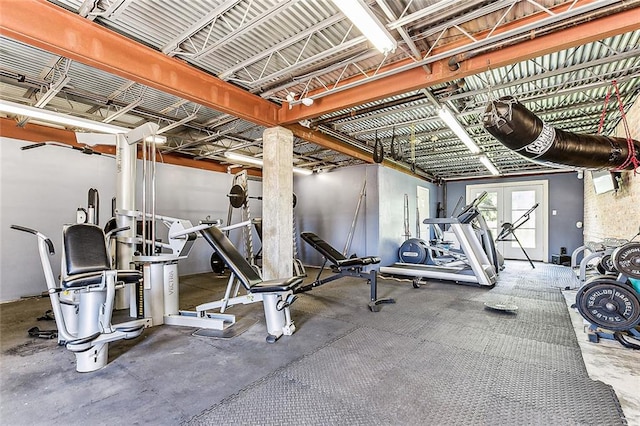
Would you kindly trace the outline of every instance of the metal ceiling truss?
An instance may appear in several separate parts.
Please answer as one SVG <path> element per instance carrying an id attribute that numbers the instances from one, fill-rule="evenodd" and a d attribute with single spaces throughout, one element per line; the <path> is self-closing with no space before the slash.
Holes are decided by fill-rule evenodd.
<path id="1" fill-rule="evenodd" d="M 485 15 L 513 7 L 519 0 L 498 1 L 474 13 L 466 14 L 459 18 L 428 31 L 420 34 L 420 38 L 426 38 L 436 34 L 436 40 L 420 60 L 413 60 L 404 65 L 392 67 L 388 69 L 382 67 L 382 62 L 373 69 L 360 71 L 365 76 L 352 82 L 354 74 L 346 75 L 342 72 L 337 79 L 329 84 L 313 84 L 309 81 L 298 83 L 304 87 L 309 87 L 307 96 L 313 99 L 318 99 L 327 95 L 365 84 L 369 82 L 405 71 L 414 68 L 431 64 L 436 61 L 450 58 L 454 56 L 481 49 L 492 48 L 506 42 L 514 43 L 521 36 L 529 37 L 530 33 L 588 13 L 606 6 L 616 5 L 620 1 L 612 0 L 599 0 L 590 2 L 577 0 L 568 7 L 564 6 L 555 10 L 541 8 L 541 12 L 548 16 L 536 19 L 529 24 L 519 25 L 514 28 L 503 31 L 498 30 L 504 23 L 501 19 L 488 31 L 484 30 L 477 34 L 470 34 L 462 28 L 464 24 Z M 454 30 L 468 38 L 468 42 L 458 47 L 438 50 L 439 46 L 446 46 L 443 36 Z M 402 20 L 404 26 L 413 21 L 410 16 Z M 388 28 L 399 27 L 397 23 L 389 23 Z M 295 105 L 302 101 L 298 99 L 289 103 Z M 532 4 L 539 6 L 536 2 Z"/>
<path id="2" fill-rule="evenodd" d="M 392 134 L 404 157 L 401 161 L 386 160 L 384 165 L 402 170 L 415 168 L 417 174 L 428 179 L 454 179 L 487 175 L 478 155 L 471 154 L 436 114 L 440 105 L 447 104 L 486 156 L 505 174 L 552 170 L 510 152 L 484 131 L 481 120 L 485 105 L 493 98 L 510 94 L 556 128 L 575 132 L 594 133 L 598 128 L 605 94 L 614 79 L 618 82 L 626 109 L 640 96 L 640 23 L 627 12 L 640 5 L 640 0 L 575 0 L 567 2 L 503 0 L 461 0 L 436 2 L 368 0 L 370 7 L 401 40 L 395 54 L 380 55 L 328 0 L 309 3 L 298 0 L 222 0 L 195 20 L 184 19 L 155 46 L 155 52 L 89 22 L 94 21 L 138 41 L 144 34 L 131 26 L 142 10 L 145 17 L 153 15 L 147 4 L 124 0 L 86 0 L 77 7 L 78 0 L 56 0 L 85 18 L 78 22 L 42 1 L 31 1 L 34 13 L 2 7 L 10 25 L 1 24 L 2 34 L 54 53 L 37 74 L 24 72 L 18 60 L 0 69 L 0 83 L 24 89 L 7 91 L 1 97 L 92 119 L 126 126 L 145 121 L 156 121 L 169 142 L 161 152 L 229 164 L 223 155 L 228 149 L 260 157 L 264 128 L 282 123 L 294 132 L 294 157 L 297 165 L 321 171 L 370 161 L 376 137 L 389 153 Z M 98 81 L 111 73 L 125 79 L 105 93 L 98 93 L 102 87 L 74 82 L 73 60 L 81 69 L 81 76 Z M 555 32 L 569 25 L 596 30 L 577 32 L 576 40 L 564 40 Z M 621 117 L 612 105 L 605 114 L 605 133 L 612 132 Z M 56 24 L 47 32 L 37 23 L 46 21 L 50 12 L 51 19 L 71 32 L 62 34 Z M 593 21 L 612 14 L 621 17 L 619 29 L 609 20 L 599 28 Z M 181 5 L 158 1 L 164 17 Z M 305 97 L 317 101 L 308 109 L 300 104 Z M 274 30 L 283 18 L 292 21 L 280 31 Z M 251 47 L 251 38 L 257 35 L 264 43 Z M 124 64 L 118 49 L 130 51 Z M 594 34 L 617 35 L 600 41 Z M 195 68 L 170 58 L 174 56 L 193 64 Z M 70 42 L 77 33 L 79 45 Z M 221 80 L 209 79 L 210 74 L 216 74 Z M 524 41 L 534 37 L 537 44 Z M 154 46 L 149 38 L 141 41 Z"/>

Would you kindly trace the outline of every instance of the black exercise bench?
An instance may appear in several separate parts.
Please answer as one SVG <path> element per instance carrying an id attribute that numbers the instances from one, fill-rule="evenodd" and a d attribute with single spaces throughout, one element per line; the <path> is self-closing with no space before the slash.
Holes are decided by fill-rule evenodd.
<path id="1" fill-rule="evenodd" d="M 236 297 L 227 301 L 218 301 L 200 305 L 196 307 L 197 311 L 230 306 L 237 302 L 245 304 L 262 301 L 264 309 L 268 334 L 267 341 L 272 343 L 283 335 L 291 335 L 295 330 L 295 326 L 290 316 L 289 308 L 296 298 L 294 294 L 296 289 L 303 282 L 303 277 L 282 278 L 264 281 L 259 274 L 249 263 L 219 228 L 213 226 L 200 231 L 205 240 L 209 243 L 227 265 L 232 272 L 232 277 L 235 276 L 240 282 L 248 293 L 246 296 Z M 230 279 L 227 292 L 229 294 L 233 283 Z"/>
<path id="2" fill-rule="evenodd" d="M 377 270 L 374 269 L 367 273 L 363 271 L 363 267 L 380 263 L 381 259 L 377 256 L 357 257 L 352 257 L 348 258 L 341 253 L 325 241 L 312 232 L 303 232 L 300 237 L 310 245 L 324 257 L 324 262 L 315 280 L 311 283 L 298 288 L 295 292 L 298 293 L 308 291 L 313 288 L 346 276 L 350 276 L 367 279 L 370 284 L 371 288 L 369 307 L 371 311 L 376 312 L 380 310 L 380 304 L 387 303 L 395 303 L 395 299 L 377 299 Z M 320 280 L 322 272 L 329 261 L 335 274 Z"/>

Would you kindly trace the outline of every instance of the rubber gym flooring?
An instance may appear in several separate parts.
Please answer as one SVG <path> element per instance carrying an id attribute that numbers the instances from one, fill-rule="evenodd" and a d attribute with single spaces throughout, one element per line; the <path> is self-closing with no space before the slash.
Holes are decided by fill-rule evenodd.
<path id="1" fill-rule="evenodd" d="M 238 306 L 227 311 L 243 318 L 238 325 L 247 330 L 230 339 L 197 336 L 192 328 L 163 326 L 148 329 L 136 340 L 111 343 L 108 366 L 94 373 L 76 373 L 73 354 L 49 340 L 27 337 L 29 327 L 54 328 L 54 322 L 36 321 L 49 307 L 48 298 L 34 298 L 0 305 L 0 422 L 9 425 L 103 425 L 136 424 L 173 425 L 374 425 L 511 425 L 515 424 L 592 425 L 622 425 L 627 423 L 612 387 L 588 377 L 561 289 L 574 283 L 571 269 L 555 265 L 537 264 L 534 270 L 526 262 L 509 262 L 493 289 L 430 281 L 414 289 L 411 282 L 380 278 L 379 297 L 395 297 L 397 304 L 385 305 L 377 314 L 367 310 L 369 288 L 364 280 L 346 277 L 300 295 L 291 310 L 298 331 L 271 345 L 265 342 L 266 332 L 261 304 Z M 227 279 L 202 274 L 181 278 L 181 307 L 186 308 L 221 297 Z M 518 313 L 507 314 L 485 309 L 484 302 L 516 304 Z"/>

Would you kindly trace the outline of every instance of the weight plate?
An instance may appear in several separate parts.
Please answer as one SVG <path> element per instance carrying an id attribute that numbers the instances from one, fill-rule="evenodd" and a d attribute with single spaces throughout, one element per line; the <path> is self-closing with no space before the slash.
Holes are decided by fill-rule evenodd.
<path id="1" fill-rule="evenodd" d="M 592 278 L 580 288 L 576 296 L 576 306 L 581 315 L 592 324 L 611 331 L 619 331 L 628 330 L 640 323 L 640 298 L 631 286 L 619 283 L 613 278 L 600 276 Z"/>
<path id="2" fill-rule="evenodd" d="M 615 249 L 612 255 L 613 265 L 617 271 L 629 277 L 633 278 L 640 279 L 640 242 L 630 242 Z"/>
<path id="3" fill-rule="evenodd" d="M 608 253 L 601 258 L 600 263 L 604 269 L 605 273 L 617 273 L 615 266 L 614 266 L 612 257 Z"/>
<path id="4" fill-rule="evenodd" d="M 297 204 L 297 197 L 295 193 L 291 194 L 293 195 L 293 208 L 295 208 Z"/>
<path id="5" fill-rule="evenodd" d="M 235 208 L 240 208 L 246 203 L 247 199 L 247 194 L 244 188 L 241 185 L 237 184 L 233 185 L 228 196 L 230 200 L 230 204 Z"/>
<path id="6" fill-rule="evenodd" d="M 219 274 L 220 274 L 224 273 L 225 269 L 226 266 L 224 262 L 217 252 L 215 252 L 211 255 L 210 262 L 211 268 L 214 273 Z"/>

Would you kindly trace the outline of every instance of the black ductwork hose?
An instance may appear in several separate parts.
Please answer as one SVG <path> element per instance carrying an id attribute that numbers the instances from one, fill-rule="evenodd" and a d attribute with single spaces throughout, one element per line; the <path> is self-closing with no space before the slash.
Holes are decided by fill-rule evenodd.
<path id="1" fill-rule="evenodd" d="M 542 164 L 554 167 L 565 166 L 592 169 L 608 169 L 633 170 L 640 160 L 640 142 L 632 139 L 632 146 L 629 145 L 627 139 L 607 136 L 578 134 L 557 129 L 544 122 L 512 97 L 503 97 L 489 103 L 485 110 L 483 121 L 485 129 L 505 146 L 526 158 Z"/>

